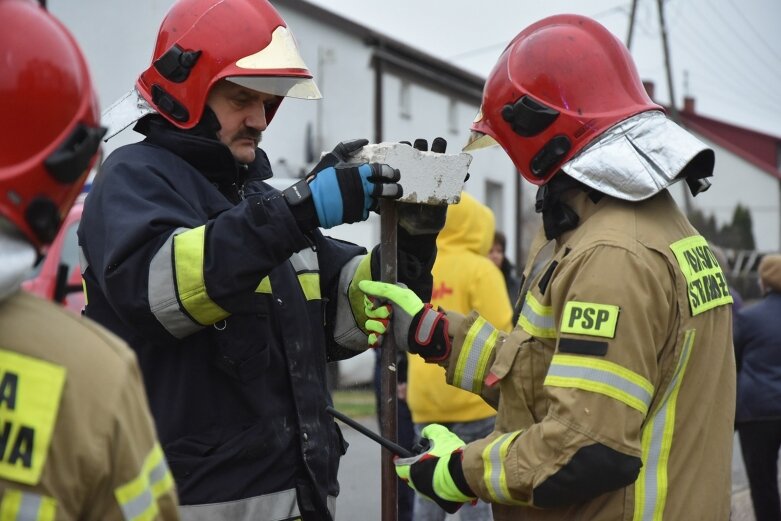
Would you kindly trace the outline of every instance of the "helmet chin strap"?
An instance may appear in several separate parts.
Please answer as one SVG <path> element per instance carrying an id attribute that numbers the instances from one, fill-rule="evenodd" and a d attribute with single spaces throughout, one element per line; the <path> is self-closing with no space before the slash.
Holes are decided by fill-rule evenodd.
<path id="1" fill-rule="evenodd" d="M 548 240 L 555 239 L 564 233 L 577 227 L 579 223 L 579 216 L 570 206 L 560 200 L 565 192 L 574 189 L 586 190 L 584 185 L 572 178 L 561 172 L 556 175 L 546 184 L 539 187 L 536 197 L 535 211 L 542 214 L 544 231 Z"/>

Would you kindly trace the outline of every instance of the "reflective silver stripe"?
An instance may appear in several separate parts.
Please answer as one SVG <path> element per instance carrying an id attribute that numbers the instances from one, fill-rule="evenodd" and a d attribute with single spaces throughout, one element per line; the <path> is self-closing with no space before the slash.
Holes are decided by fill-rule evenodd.
<path id="1" fill-rule="evenodd" d="M 15 521 L 38 521 L 39 512 L 41 505 L 41 496 L 36 494 L 22 493 L 21 496 L 21 500 Z"/>
<path id="2" fill-rule="evenodd" d="M 307 248 L 295 253 L 290 257 L 290 261 L 296 273 L 318 271 L 319 269 L 319 264 L 316 252 L 310 248 Z"/>
<path id="3" fill-rule="evenodd" d="M 2 493 L 2 500 L 0 500 L 0 520 L 5 521 L 54 521 L 56 516 L 56 507 L 57 503 L 55 499 L 51 497 L 6 488 Z"/>
<path id="4" fill-rule="evenodd" d="M 89 264 L 84 253 L 83 249 L 79 244 L 78 250 L 80 269 L 82 275 L 85 273 L 89 266 Z"/>
<path id="5" fill-rule="evenodd" d="M 173 241 L 177 234 L 187 231 L 187 227 L 176 229 L 155 254 L 150 264 L 148 283 L 148 297 L 150 309 L 157 319 L 170 334 L 177 338 L 183 338 L 200 330 L 203 326 L 195 322 L 187 315 L 181 309 L 176 290 L 172 253 Z"/>
<path id="6" fill-rule="evenodd" d="M 558 354 L 554 356 L 544 382 L 544 386 L 575 388 L 602 394 L 618 400 L 646 415 L 653 396 L 653 386 L 647 379 L 632 371 L 612 362 L 585 357 Z"/>
<path id="7" fill-rule="evenodd" d="M 439 314 L 431 308 L 426 308 L 418 325 L 416 332 L 415 340 L 421 344 L 428 343 L 430 340 Z"/>
<path id="8" fill-rule="evenodd" d="M 140 520 L 142 515 L 146 512 L 157 513 L 157 507 L 154 503 L 155 501 L 151 489 L 145 487 L 137 496 L 126 502 L 120 505 L 125 520 L 130 521 Z"/>
<path id="9" fill-rule="evenodd" d="M 468 331 L 459 356 L 454 374 L 453 385 L 471 392 L 481 393 L 488 360 L 495 347 L 499 332 L 489 323 L 479 316 L 475 323 Z M 474 328 L 478 328 L 476 333 L 472 334 Z"/>
<path id="10" fill-rule="evenodd" d="M 638 478 L 635 483 L 635 504 L 633 521 L 655 521 L 662 518 L 666 503 L 668 486 L 667 465 L 673 441 L 677 399 L 694 342 L 695 330 L 688 330 L 685 335 L 680 357 L 674 374 L 659 405 L 643 428 L 642 437 L 642 458 L 643 464 Z"/>
<path id="11" fill-rule="evenodd" d="M 552 308 L 541 304 L 535 299 L 531 293 L 527 293 L 519 318 L 518 323 L 524 330 L 533 336 L 540 338 L 556 338 L 555 321 L 553 315 Z"/>
<path id="12" fill-rule="evenodd" d="M 518 431 L 505 434 L 492 441 L 488 446 L 484 448 L 482 456 L 484 467 L 484 478 L 488 492 L 494 502 L 505 504 L 522 504 L 522 502 L 512 497 L 508 487 L 505 469 L 503 463 L 512 444 L 522 431 Z"/>
<path id="13" fill-rule="evenodd" d="M 282 491 L 240 500 L 200 505 L 182 505 L 179 509 L 181 521 L 285 521 L 300 517 L 295 488 Z M 327 500 L 327 505 L 332 517 L 335 517 L 335 497 L 329 496 Z"/>

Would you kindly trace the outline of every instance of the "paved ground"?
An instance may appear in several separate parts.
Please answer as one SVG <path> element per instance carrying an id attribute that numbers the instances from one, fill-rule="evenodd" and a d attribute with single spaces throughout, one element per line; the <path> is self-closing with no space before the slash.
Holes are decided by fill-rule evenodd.
<path id="1" fill-rule="evenodd" d="M 380 471 L 380 449 L 377 445 L 349 427 L 342 425 L 344 435 L 350 446 L 347 454 L 342 460 L 339 476 L 342 489 L 337 506 L 337 517 L 343 520 L 364 519 L 381 520 L 380 496 L 381 492 Z M 736 440 L 733 452 L 732 521 L 754 521 L 754 517 L 742 460 L 740 456 L 739 447 Z M 376 432 L 377 428 L 376 420 L 366 419 L 361 422 Z M 448 520 L 460 519 L 456 516 L 449 516 Z"/>

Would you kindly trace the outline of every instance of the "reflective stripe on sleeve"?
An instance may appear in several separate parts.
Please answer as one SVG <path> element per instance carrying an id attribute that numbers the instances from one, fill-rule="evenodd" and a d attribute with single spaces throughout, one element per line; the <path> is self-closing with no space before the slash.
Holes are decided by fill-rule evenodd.
<path id="1" fill-rule="evenodd" d="M 157 319 L 170 334 L 177 338 L 183 338 L 200 330 L 203 326 L 197 323 L 183 311 L 179 301 L 174 270 L 172 246 L 176 234 L 188 230 L 185 228 L 180 228 L 171 235 L 155 254 L 150 264 L 148 282 L 148 297 L 150 309 Z"/>
<path id="2" fill-rule="evenodd" d="M 3 493 L 0 503 L 0 520 L 5 521 L 54 521 L 56 516 L 57 503 L 54 498 L 27 492 L 23 492 L 13 489 L 6 489 Z"/>
<path id="3" fill-rule="evenodd" d="M 489 359 L 495 348 L 500 333 L 482 317 L 478 317 L 468 330 L 456 364 L 452 385 L 477 394 L 481 393 Z"/>
<path id="4" fill-rule="evenodd" d="M 289 260 L 296 273 L 298 281 L 306 300 L 321 300 L 319 264 L 316 252 L 309 247 L 292 255 Z M 272 287 L 268 275 L 262 279 L 255 292 L 265 294 L 272 294 Z"/>
<path id="5" fill-rule="evenodd" d="M 182 520 L 212 520 L 251 521 L 259 519 L 270 521 L 284 521 L 292 519 L 298 519 L 301 514 L 298 506 L 296 489 L 289 489 L 258 496 L 225 502 L 195 505 L 180 505 L 179 510 Z M 331 518 L 336 519 L 335 511 L 336 497 L 328 495 L 326 501 Z"/>
<path id="6" fill-rule="evenodd" d="M 589 357 L 555 354 L 544 382 L 545 386 L 553 387 L 574 388 L 602 394 L 620 401 L 645 415 L 652 400 L 654 388 L 652 384 L 644 377 L 615 363 L 603 360 L 598 360 Z"/>
<path id="7" fill-rule="evenodd" d="M 682 351 L 672 379 L 658 407 L 650 417 L 643 429 L 642 436 L 642 467 L 638 478 L 635 483 L 635 504 L 633 521 L 657 521 L 662 519 L 667 497 L 668 484 L 667 463 L 669 459 L 674 433 L 677 399 L 695 339 L 695 330 L 690 330 L 685 333 Z"/>
<path id="8" fill-rule="evenodd" d="M 139 474 L 131 481 L 115 489 L 115 495 L 126 521 L 145 521 L 154 519 L 158 512 L 157 499 L 174 489 L 174 481 L 160 446 L 157 442 L 145 459 Z"/>
<path id="9" fill-rule="evenodd" d="M 556 338 L 555 320 L 553 314 L 552 307 L 543 305 L 537 301 L 531 292 L 527 292 L 525 300 L 518 320 L 518 325 L 529 334 L 538 338 Z"/>
<path id="10" fill-rule="evenodd" d="M 511 445 L 522 431 L 516 431 L 499 436 L 483 449 L 482 456 L 484 468 L 484 481 L 488 492 L 493 502 L 504 504 L 520 505 L 528 503 L 513 498 L 510 493 L 507 483 L 504 462 Z"/>
<path id="11" fill-rule="evenodd" d="M 197 322 L 202 325 L 210 325 L 228 317 L 229 313 L 223 309 L 210 298 L 206 290 L 204 277 L 205 225 L 173 235 L 173 269 L 175 270 L 177 295 L 186 312 Z"/>

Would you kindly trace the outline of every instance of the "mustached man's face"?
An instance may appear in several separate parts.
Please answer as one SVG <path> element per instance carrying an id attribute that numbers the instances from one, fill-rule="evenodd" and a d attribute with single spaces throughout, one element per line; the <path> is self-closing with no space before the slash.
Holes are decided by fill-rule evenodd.
<path id="1" fill-rule="evenodd" d="M 246 164 L 251 163 L 255 157 L 255 151 L 261 139 L 262 132 L 267 128 L 266 113 L 266 108 L 268 104 L 276 100 L 276 96 L 251 90 L 226 80 L 219 80 L 211 90 L 206 103 L 214 112 L 221 126 L 217 136 L 222 143 L 229 147 L 234 157 L 238 162 Z"/>

